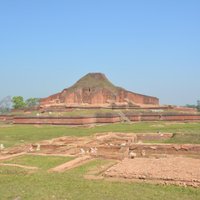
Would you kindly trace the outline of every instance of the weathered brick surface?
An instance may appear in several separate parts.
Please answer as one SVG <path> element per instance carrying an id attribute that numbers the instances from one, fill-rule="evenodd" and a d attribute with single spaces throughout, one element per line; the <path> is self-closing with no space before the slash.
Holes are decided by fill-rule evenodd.
<path id="1" fill-rule="evenodd" d="M 106 116 L 86 117 L 14 117 L 14 115 L 12 120 L 14 124 L 42 124 L 63 125 L 82 125 L 86 124 L 105 123 L 116 123 L 121 121 L 122 120 L 120 116 Z M 131 121 L 135 122 L 140 121 L 200 121 L 200 115 L 188 115 L 184 114 L 180 115 L 158 115 L 154 114 L 156 115 L 131 115 L 127 116 L 130 120 Z"/>
<path id="2" fill-rule="evenodd" d="M 41 101 L 41 107 L 46 107 L 58 105 L 65 106 L 77 105 L 78 106 L 82 105 L 86 106 L 95 105 L 100 105 L 123 104 L 142 104 L 159 105 L 159 99 L 155 97 L 148 96 L 135 93 L 126 90 L 115 86 L 102 74 L 98 73 L 92 73 L 94 74 L 89 74 L 79 80 L 76 84 L 69 88 L 65 89 L 61 92 L 43 99 Z"/>
<path id="3" fill-rule="evenodd" d="M 52 117 L 47 118 L 43 117 L 15 117 L 13 120 L 15 124 L 43 124 L 62 125 L 82 125 L 86 124 L 103 123 L 114 123 L 119 122 L 121 121 L 120 117 L 116 116 L 112 116 L 114 117 L 71 117 L 73 118 L 68 117 L 64 118 L 65 117 L 59 118 Z"/>

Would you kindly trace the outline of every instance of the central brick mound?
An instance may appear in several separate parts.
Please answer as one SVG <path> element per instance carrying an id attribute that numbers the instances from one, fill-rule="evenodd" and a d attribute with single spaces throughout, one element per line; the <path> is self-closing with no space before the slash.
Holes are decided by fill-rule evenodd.
<path id="1" fill-rule="evenodd" d="M 121 162 L 107 170 L 104 174 L 105 177 L 107 177 L 129 179 L 144 180 L 158 182 L 168 184 L 176 184 L 180 185 L 189 186 L 200 187 L 200 159 L 197 159 L 185 157 L 167 157 L 165 158 L 158 158 L 160 159 L 152 158 L 145 158 L 125 159 Z"/>
<path id="2" fill-rule="evenodd" d="M 155 97 L 140 94 L 132 92 L 116 86 L 110 82 L 104 74 L 100 73 L 89 73 L 83 77 L 72 86 L 63 90 L 63 91 L 45 98 L 41 99 L 40 104 L 40 108 L 43 110 L 47 110 L 50 108 L 54 110 L 65 110 L 65 108 L 74 107 L 78 108 L 79 107 L 85 108 L 90 107 L 88 108 L 95 107 L 115 107 L 119 108 L 122 106 L 126 106 L 135 108 L 136 107 L 141 107 L 142 105 L 147 106 L 151 106 L 155 107 L 159 106 L 159 99 Z"/>

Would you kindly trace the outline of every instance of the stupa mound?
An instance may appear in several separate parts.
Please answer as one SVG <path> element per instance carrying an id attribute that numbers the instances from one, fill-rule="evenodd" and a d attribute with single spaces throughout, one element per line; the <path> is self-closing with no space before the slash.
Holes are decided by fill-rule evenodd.
<path id="1" fill-rule="evenodd" d="M 83 77 L 72 86 L 66 89 L 59 93 L 50 96 L 46 98 L 41 99 L 40 105 L 42 108 L 49 107 L 55 107 L 59 106 L 70 107 L 96 107 L 94 106 L 102 107 L 119 106 L 123 106 L 138 107 L 148 105 L 152 106 L 159 105 L 159 99 L 155 97 L 148 96 L 128 91 L 120 87 L 118 87 L 111 83 L 104 74 L 100 73 L 89 73 Z"/>

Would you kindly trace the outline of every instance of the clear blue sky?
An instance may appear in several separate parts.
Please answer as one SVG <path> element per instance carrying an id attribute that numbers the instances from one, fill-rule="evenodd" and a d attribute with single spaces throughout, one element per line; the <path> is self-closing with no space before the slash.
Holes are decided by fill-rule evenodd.
<path id="1" fill-rule="evenodd" d="M 0 98 L 9 95 L 21 95 L 26 98 L 33 97 L 44 97 L 60 91 L 71 85 L 82 76 L 89 72 L 104 72 L 114 84 L 136 92 L 159 97 L 162 104 L 172 104 L 185 105 L 186 103 L 195 104 L 197 99 L 200 99 L 200 0 L 195 0 L 0 0 Z"/>

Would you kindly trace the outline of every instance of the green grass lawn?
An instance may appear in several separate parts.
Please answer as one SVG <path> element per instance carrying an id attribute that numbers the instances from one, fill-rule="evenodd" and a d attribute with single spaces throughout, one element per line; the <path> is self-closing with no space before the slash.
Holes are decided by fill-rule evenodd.
<path id="1" fill-rule="evenodd" d="M 63 173 L 51 173 L 47 170 L 68 161 L 73 158 L 46 156 L 33 156 L 29 155 L 15 158 L 3 163 L 11 163 L 39 167 L 39 169 L 30 171 L 16 167 L 0 166 L 0 200 L 12 200 L 18 197 L 27 200 L 85 200 L 83 199 L 92 200 L 169 200 L 200 200 L 200 189 L 179 187 L 177 186 L 166 186 L 141 183 L 119 182 L 112 182 L 105 180 L 87 180 L 83 177 L 87 172 L 108 162 L 104 160 L 95 160 L 77 168 L 68 171 Z M 56 126 L 9 125 L 1 124 L 0 127 L 0 143 L 3 143 L 6 147 L 48 139 L 67 135 L 82 136 L 86 136 L 102 132 L 115 132 L 150 133 L 159 131 L 162 132 L 170 132 L 175 133 L 174 137 L 166 142 L 175 143 L 200 143 L 200 123 L 178 123 L 156 122 L 141 122 L 143 123 L 125 124 L 112 124 L 90 128 L 78 127 Z"/>
<path id="2" fill-rule="evenodd" d="M 128 124 L 124 123 L 114 124 L 92 127 L 93 128 L 85 127 L 80 127 L 58 126 L 44 126 L 22 125 L 6 125 L 0 124 L 0 143 L 2 143 L 7 147 L 26 143 L 30 143 L 62 136 L 86 136 L 91 135 L 96 133 L 107 132 L 119 132 L 142 133 L 150 133 L 159 131 L 164 132 L 176 133 L 173 138 L 166 142 L 173 143 L 191 143 L 200 144 L 200 123 L 180 123 L 158 122 L 140 122 L 138 123 Z"/>
<path id="3" fill-rule="evenodd" d="M 38 166 L 40 169 L 31 174 L 26 170 L 10 167 L 0 167 L 0 199 L 5 200 L 10 199 L 12 200 L 18 197 L 22 199 L 33 200 L 85 200 L 83 199 L 92 200 L 157 200 L 198 200 L 200 196 L 200 189 L 188 188 L 173 186 L 166 186 L 141 183 L 121 182 L 112 182 L 105 180 L 85 180 L 83 177 L 87 172 L 104 164 L 109 161 L 101 160 L 94 160 L 87 164 L 63 173 L 51 173 L 46 170 L 62 162 L 66 162 L 66 158 L 54 157 L 48 157 L 48 158 L 37 156 L 31 161 L 33 157 L 23 156 L 13 160 L 13 163 L 18 163 L 26 165 Z"/>
<path id="4" fill-rule="evenodd" d="M 17 157 L 10 160 L 5 161 L 2 163 L 9 163 L 14 164 L 25 165 L 37 167 L 41 170 L 47 170 L 61 164 L 65 162 L 67 162 L 73 159 L 74 158 L 69 157 L 65 157 L 49 156 L 41 156 L 29 155 L 25 155 L 23 156 Z"/>

